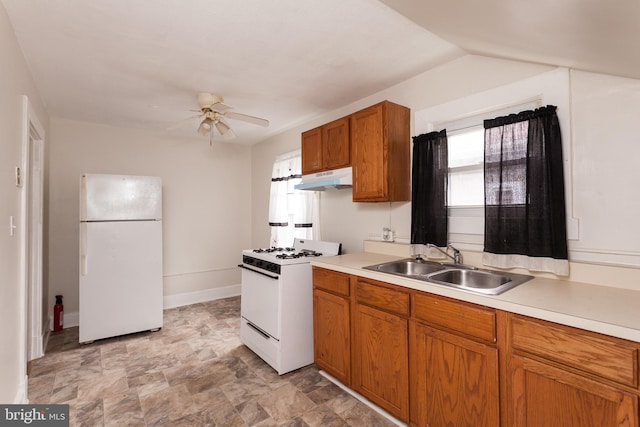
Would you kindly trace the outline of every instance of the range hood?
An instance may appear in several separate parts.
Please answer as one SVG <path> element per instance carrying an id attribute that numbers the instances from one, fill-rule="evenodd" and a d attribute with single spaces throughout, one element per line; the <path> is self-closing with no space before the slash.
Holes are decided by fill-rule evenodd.
<path id="1" fill-rule="evenodd" d="M 313 174 L 303 175 L 300 183 L 294 186 L 295 190 L 300 190 L 323 191 L 330 188 L 348 188 L 352 186 L 352 168 L 350 167 L 338 169 L 320 172 Z"/>

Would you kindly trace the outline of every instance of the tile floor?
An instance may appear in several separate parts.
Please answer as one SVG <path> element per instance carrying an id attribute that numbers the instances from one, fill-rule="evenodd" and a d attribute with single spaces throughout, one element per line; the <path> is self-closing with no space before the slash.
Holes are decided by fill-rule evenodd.
<path id="1" fill-rule="evenodd" d="M 316 426 L 394 426 L 389 421 L 319 375 L 317 368 L 311 366 L 280 376 L 239 341 L 239 319 L 240 297 L 233 297 L 164 311 L 164 327 L 159 332 L 146 332 L 97 341 L 87 345 L 78 345 L 78 328 L 69 328 L 51 335 L 45 356 L 32 363 L 28 386 L 30 403 L 69 403 L 72 426 Z"/>

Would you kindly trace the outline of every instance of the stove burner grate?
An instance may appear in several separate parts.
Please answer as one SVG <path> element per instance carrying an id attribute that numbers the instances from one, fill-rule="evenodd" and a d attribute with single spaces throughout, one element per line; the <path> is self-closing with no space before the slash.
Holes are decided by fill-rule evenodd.
<path id="1" fill-rule="evenodd" d="M 264 253 L 283 252 L 291 252 L 295 251 L 295 248 L 291 247 L 281 248 L 283 247 L 271 247 L 269 248 L 264 248 L 254 249 L 253 252 L 256 253 Z"/>
<path id="2" fill-rule="evenodd" d="M 322 253 L 310 250 L 305 250 L 304 248 L 302 251 L 295 253 L 284 253 L 276 255 L 276 258 L 281 259 L 294 259 L 304 257 L 311 257 L 322 256 Z"/>

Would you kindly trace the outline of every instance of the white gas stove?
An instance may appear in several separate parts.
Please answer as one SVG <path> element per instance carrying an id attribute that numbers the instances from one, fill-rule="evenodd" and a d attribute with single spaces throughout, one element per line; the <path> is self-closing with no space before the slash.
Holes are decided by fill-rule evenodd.
<path id="1" fill-rule="evenodd" d="M 341 244 L 337 243 L 314 240 L 301 239 L 295 238 L 293 247 L 279 248 L 275 247 L 243 250 L 243 263 L 245 257 L 253 258 L 273 263 L 279 265 L 287 265 L 304 263 L 308 263 L 311 258 L 321 256 L 331 256 L 340 254 L 341 250 Z"/>
<path id="2" fill-rule="evenodd" d="M 293 247 L 243 250 L 242 274 L 241 321 L 241 341 L 281 374 L 288 372 L 313 363 L 313 308 L 311 259 L 318 257 L 340 255 L 342 244 L 330 242 L 302 239 L 295 239 Z"/>

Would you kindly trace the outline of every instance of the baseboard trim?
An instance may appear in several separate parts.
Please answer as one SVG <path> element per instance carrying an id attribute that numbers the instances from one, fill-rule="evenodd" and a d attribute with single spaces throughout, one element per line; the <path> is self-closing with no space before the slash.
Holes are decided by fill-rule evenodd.
<path id="1" fill-rule="evenodd" d="M 27 404 L 29 403 L 28 398 L 27 387 L 28 381 L 28 377 L 26 374 L 22 380 L 21 379 L 21 384 L 19 386 L 13 403 L 16 404 Z"/>
<path id="2" fill-rule="evenodd" d="M 200 291 L 177 294 L 163 297 L 163 309 L 173 308 L 230 297 L 241 295 L 241 284 L 217 288 L 213 288 Z M 63 328 L 75 327 L 79 326 L 79 312 L 64 312 L 64 321 Z M 49 332 L 53 330 L 53 319 L 51 315 L 49 318 L 49 325 L 46 329 L 46 335 L 43 340 L 43 348 L 46 348 L 49 337 Z"/>
<path id="3" fill-rule="evenodd" d="M 346 386 L 341 382 L 323 370 L 319 370 L 319 374 L 355 398 L 387 419 L 396 425 L 400 427 L 407 427 L 407 424 L 406 424 L 389 413 L 363 396 Z"/>
<path id="4" fill-rule="evenodd" d="M 42 350 L 45 354 L 48 343 L 49 338 L 50 338 L 52 318 L 48 318 L 48 319 L 47 323 L 43 329 L 42 340 Z"/>
<path id="5" fill-rule="evenodd" d="M 66 312 L 65 310 L 63 317 L 63 329 L 66 328 L 76 327 L 79 326 L 79 312 Z M 47 328 L 49 331 L 53 331 L 53 327 L 54 323 L 53 320 L 53 316 L 49 316 L 49 327 Z M 46 342 L 44 347 L 46 349 Z"/>
<path id="6" fill-rule="evenodd" d="M 241 284 L 217 288 L 213 288 L 200 291 L 164 296 L 164 309 L 174 308 L 182 306 L 231 297 L 241 295 Z"/>

